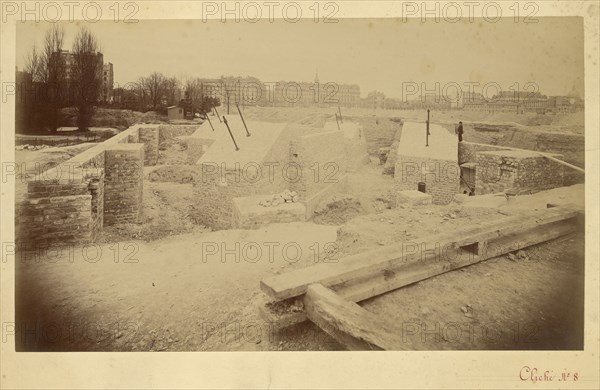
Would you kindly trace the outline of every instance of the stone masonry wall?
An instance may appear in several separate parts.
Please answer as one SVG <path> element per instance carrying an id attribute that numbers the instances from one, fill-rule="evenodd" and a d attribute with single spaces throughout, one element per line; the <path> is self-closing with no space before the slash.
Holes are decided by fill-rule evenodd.
<path id="1" fill-rule="evenodd" d="M 516 185 L 521 188 L 532 188 L 537 191 L 560 187 L 564 185 L 564 174 L 566 170 L 565 166 L 548 159 L 540 157 L 524 158 L 520 162 Z M 562 160 L 563 156 L 552 155 L 555 157 Z"/>
<path id="2" fill-rule="evenodd" d="M 159 127 L 155 125 L 151 127 L 144 126 L 139 128 L 139 142 L 144 144 L 144 159 L 145 157 L 144 165 L 151 166 L 156 165 L 158 161 L 159 151 Z"/>
<path id="3" fill-rule="evenodd" d="M 122 223 L 139 223 L 143 214 L 142 201 L 144 154 L 144 145 L 140 144 L 125 144 L 118 145 L 106 150 L 104 200 L 104 224 L 111 225 Z"/>
<path id="4" fill-rule="evenodd" d="M 456 161 L 439 160 L 409 156 L 399 155 L 396 165 L 394 178 L 396 191 L 417 190 L 419 182 L 426 182 L 426 193 L 431 195 L 433 203 L 438 204 L 446 204 L 450 203 L 459 191 L 460 177 L 460 171 L 459 166 Z"/>
<path id="5" fill-rule="evenodd" d="M 458 164 L 469 163 L 475 163 L 477 160 L 477 152 L 488 151 L 492 151 L 507 150 L 510 148 L 499 146 L 491 145 L 475 143 L 463 141 L 458 143 Z"/>
<path id="6" fill-rule="evenodd" d="M 102 222 L 98 220 L 92 221 L 92 205 L 94 196 L 90 192 L 90 181 L 81 177 L 71 177 L 67 179 L 63 177 L 62 179 L 32 181 L 28 183 L 28 196 L 21 204 L 18 210 L 19 243 L 25 248 L 32 248 L 47 247 L 60 244 L 70 244 L 78 242 L 89 243 L 95 238 L 96 226 Z M 99 196 L 98 189 L 92 188 L 97 198 Z"/>
<path id="7" fill-rule="evenodd" d="M 517 128 L 514 126 L 485 124 L 485 127 L 493 128 L 497 131 L 492 132 L 486 131 L 477 131 L 473 129 L 473 125 L 465 124 L 465 136 L 467 140 L 471 141 L 508 147 L 512 147 L 549 153 L 553 153 L 562 154 L 565 161 L 580 167 L 584 168 L 585 158 L 585 137 L 581 134 L 569 134 L 562 132 L 551 132 L 537 131 L 531 128 L 525 128 L 521 126 Z M 585 175 L 575 170 L 567 168 L 564 171 L 564 185 L 571 185 L 577 183 L 582 183 Z"/>
<path id="8" fill-rule="evenodd" d="M 495 153 L 489 153 L 483 152 L 478 154 L 477 159 L 475 186 L 475 193 L 478 195 L 503 192 L 508 189 L 525 190 L 529 190 L 534 192 L 563 186 L 564 174 L 564 166 L 540 156 L 518 157 L 506 156 Z M 555 156 L 560 159 L 562 156 Z"/>

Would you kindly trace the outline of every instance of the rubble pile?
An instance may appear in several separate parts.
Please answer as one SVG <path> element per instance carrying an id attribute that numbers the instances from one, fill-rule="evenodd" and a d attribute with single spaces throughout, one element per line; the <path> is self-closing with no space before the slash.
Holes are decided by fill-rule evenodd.
<path id="1" fill-rule="evenodd" d="M 265 207 L 274 207 L 279 205 L 283 203 L 293 203 L 298 202 L 299 196 L 295 191 L 291 191 L 287 189 L 282 192 L 277 194 L 274 194 L 271 199 L 261 200 L 258 205 Z"/>

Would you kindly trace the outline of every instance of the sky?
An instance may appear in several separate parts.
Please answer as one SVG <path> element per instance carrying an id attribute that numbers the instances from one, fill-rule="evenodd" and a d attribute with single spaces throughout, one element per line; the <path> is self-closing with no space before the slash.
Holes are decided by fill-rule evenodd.
<path id="1" fill-rule="evenodd" d="M 189 20 L 143 20 L 131 24 L 103 21 L 87 25 L 99 40 L 105 62 L 113 62 L 115 83 L 122 85 L 156 71 L 185 80 L 190 77 L 214 78 L 224 75 L 258 77 L 262 82 L 293 81 L 313 81 L 317 70 L 320 82 L 359 84 L 362 96 L 373 90 L 381 91 L 389 97 L 401 97 L 406 84 L 417 83 L 420 89 L 434 89 L 436 82 L 443 86 L 451 82 L 457 83 L 466 91 L 468 87 L 463 83 L 476 82 L 482 85 L 498 84 L 504 90 L 514 90 L 516 82 L 521 88 L 530 81 L 545 95 L 565 95 L 574 92 L 583 97 L 584 76 L 583 19 L 575 17 L 540 17 L 538 23 L 514 23 L 511 18 L 504 18 L 495 24 L 479 20 L 454 23 L 395 19 L 340 19 L 338 23 L 315 23 L 309 19 L 294 23 L 278 20 L 271 24 L 267 20 L 256 23 Z M 22 68 L 25 58 L 35 42 L 40 49 L 49 22 L 17 23 L 17 67 Z M 66 35 L 65 49 L 70 49 L 81 22 L 63 23 Z"/>

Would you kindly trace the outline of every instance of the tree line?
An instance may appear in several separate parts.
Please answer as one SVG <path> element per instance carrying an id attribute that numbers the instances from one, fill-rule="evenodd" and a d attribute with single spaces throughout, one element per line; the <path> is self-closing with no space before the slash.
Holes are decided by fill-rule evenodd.
<path id="1" fill-rule="evenodd" d="M 212 96 L 204 86 L 201 78 L 189 78 L 182 82 L 177 77 L 169 77 L 159 72 L 154 72 L 149 75 L 144 77 L 140 77 L 136 82 L 129 83 L 123 87 L 115 88 L 113 107 L 130 109 L 143 112 L 150 111 L 156 111 L 160 113 L 166 114 L 167 107 L 177 105 L 183 107 L 187 113 L 205 113 L 210 111 L 214 107 L 219 105 L 220 101 L 216 96 Z"/>
<path id="2" fill-rule="evenodd" d="M 103 58 L 98 40 L 90 30 L 84 27 L 79 30 L 69 52 L 64 51 L 65 33 L 63 28 L 54 25 L 46 32 L 43 42 L 43 46 L 40 50 L 35 44 L 25 58 L 23 72 L 17 72 L 16 127 L 19 133 L 46 131 L 55 132 L 61 124 L 61 108 L 74 107 L 76 114 L 76 123 L 79 130 L 84 131 L 88 130 L 97 107 L 103 105 L 113 108 L 129 109 L 144 112 L 152 110 L 165 114 L 168 106 L 178 105 L 183 107 L 187 113 L 204 113 L 219 105 L 219 99 L 205 92 L 201 78 L 191 78 L 182 82 L 175 77 L 169 77 L 159 72 L 155 72 L 123 87 L 115 88 L 110 99 L 102 101 L 103 75 Z"/>
<path id="3" fill-rule="evenodd" d="M 98 40 L 90 30 L 83 26 L 77 33 L 70 52 L 64 52 L 65 33 L 63 28 L 54 25 L 46 32 L 43 43 L 43 47 L 39 52 L 35 44 L 25 59 L 24 73 L 21 77 L 17 72 L 17 131 L 34 128 L 55 131 L 59 124 L 59 110 L 63 107 L 75 107 L 77 116 L 77 125 L 80 130 L 87 130 L 91 121 L 100 92 L 102 84 L 102 69 L 103 63 Z"/>

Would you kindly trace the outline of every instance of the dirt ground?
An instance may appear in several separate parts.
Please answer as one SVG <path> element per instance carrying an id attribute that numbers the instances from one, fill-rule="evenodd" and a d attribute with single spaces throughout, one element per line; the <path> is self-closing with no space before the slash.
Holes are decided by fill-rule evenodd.
<path id="1" fill-rule="evenodd" d="M 258 306 L 265 300 L 258 284 L 263 278 L 323 261 L 324 252 L 341 260 L 346 255 L 395 243 L 523 213 L 523 209 L 544 208 L 548 202 L 571 200 L 583 203 L 583 184 L 509 199 L 495 196 L 470 197 L 446 206 L 394 207 L 393 178 L 382 174 L 382 166 L 371 163 L 349 177 L 348 188 L 323 204 L 312 221 L 286 224 L 275 224 L 256 230 L 231 230 L 212 232 L 193 220 L 190 211 L 195 201 L 185 168 L 185 153 L 176 141 L 162 147 L 159 166 L 145 168 L 143 224 L 106 227 L 99 243 L 86 247 L 62 248 L 62 253 L 22 254 L 17 260 L 16 312 L 19 350 L 45 350 L 118 351 L 341 350 L 345 349 L 310 322 L 276 332 L 258 316 Z M 526 249 L 527 258 L 510 259 L 505 256 L 447 273 L 363 302 L 363 308 L 385 316 L 400 324 L 408 340 L 419 349 L 582 349 L 584 250 L 583 231 L 579 233 Z M 391 142 L 395 127 L 391 118 L 363 118 L 370 130 L 365 132 L 371 153 Z M 17 157 L 23 161 L 64 161 L 76 150 L 51 151 L 20 151 Z M 309 118 L 299 109 L 296 121 L 321 121 L 323 117 Z M 283 114 L 265 112 L 276 120 Z"/>
<path id="2" fill-rule="evenodd" d="M 265 277 L 319 262 L 317 255 L 334 242 L 337 258 L 391 243 L 445 231 L 523 212 L 520 208 L 493 208 L 459 204 L 388 209 L 378 198 L 385 199 L 385 187 L 391 185 L 390 177 L 379 174 L 370 186 L 365 186 L 362 176 L 372 176 L 380 166 L 365 166 L 351 181 L 348 193 L 339 196 L 352 198 L 361 205 L 361 213 L 340 224 L 316 224 L 312 222 L 273 225 L 257 230 L 198 231 L 191 233 L 167 232 L 161 209 L 161 196 L 148 197 L 149 215 L 156 224 L 140 225 L 140 237 L 129 240 L 124 235 L 105 233 L 107 243 L 63 253 L 58 260 L 26 258 L 18 262 L 17 321 L 36 328 L 37 341 L 25 333 L 21 347 L 30 350 L 113 350 L 138 351 L 251 350 L 342 350 L 342 346 L 309 322 L 276 332 L 258 316 L 258 304 L 263 301 L 258 283 Z M 582 347 L 583 299 L 583 237 L 581 233 L 526 250 L 529 259 L 513 261 L 503 257 L 439 276 L 367 301 L 363 305 L 367 310 L 385 315 L 403 326 L 407 337 L 419 340 L 419 349 L 577 349 Z M 185 193 L 187 184 L 151 183 L 145 192 L 164 191 Z M 302 253 L 298 260 L 294 251 L 286 255 L 281 248 L 291 242 Z M 278 243 L 271 256 L 267 242 Z M 157 237 L 143 235 L 158 231 Z M 185 197 L 173 203 L 185 204 Z"/>

